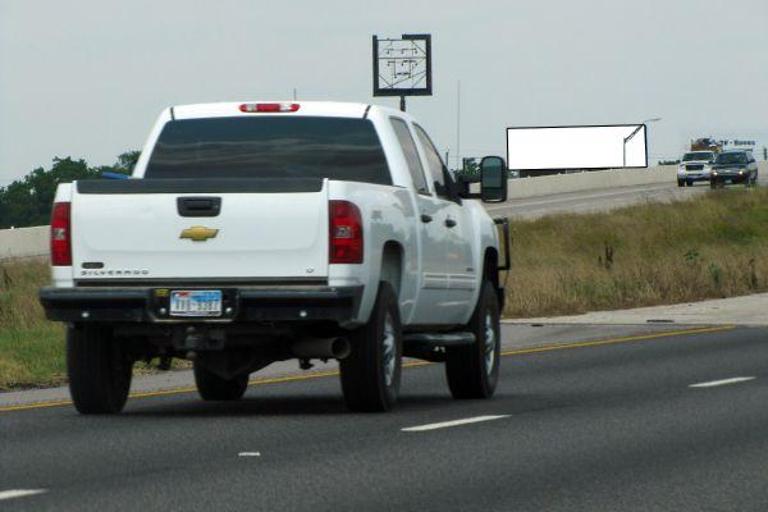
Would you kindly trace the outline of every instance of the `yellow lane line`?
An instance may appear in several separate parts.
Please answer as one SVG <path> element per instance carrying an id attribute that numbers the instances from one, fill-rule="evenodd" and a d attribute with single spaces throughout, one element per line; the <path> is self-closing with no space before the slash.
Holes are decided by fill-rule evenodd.
<path id="1" fill-rule="evenodd" d="M 557 350 L 561 350 L 581 348 L 648 340 L 669 337 L 685 335 L 708 333 L 731 330 L 736 327 L 732 325 L 725 326 L 706 327 L 667 331 L 649 334 L 637 335 L 570 343 L 564 344 L 546 344 L 534 347 L 500 352 L 503 356 L 544 352 Z"/>
<path id="2" fill-rule="evenodd" d="M 666 337 L 708 333 L 730 330 L 736 326 L 718 326 L 669 331 L 649 334 L 620 337 L 562 344 L 546 344 L 538 346 L 501 352 L 501 356 L 528 354 L 551 351 L 581 348 L 656 339 Z M 294 382 L 335 376 L 339 374 L 338 370 L 314 372 L 307 374 L 269 378 L 257 378 L 249 381 L 249 386 Z M 71 399 L 0 407 L 0 412 L 6 412 L 72 405 Z M 188 386 L 156 391 L 131 393 L 130 398 L 134 399 L 182 394 L 196 391 L 195 386 Z M 435 364 L 425 361 L 414 361 L 402 364 L 405 368 L 424 366 Z"/>

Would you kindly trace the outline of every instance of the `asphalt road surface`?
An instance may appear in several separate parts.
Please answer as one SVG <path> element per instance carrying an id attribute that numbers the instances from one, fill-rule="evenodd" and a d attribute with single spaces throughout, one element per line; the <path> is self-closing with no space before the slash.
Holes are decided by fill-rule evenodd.
<path id="1" fill-rule="evenodd" d="M 726 328 L 721 331 L 599 343 L 580 343 L 543 350 L 523 349 L 503 357 L 500 386 L 494 399 L 487 401 L 454 401 L 449 397 L 441 365 L 422 365 L 405 370 L 400 408 L 390 414 L 352 414 L 344 411 L 337 377 L 324 377 L 251 387 L 243 401 L 233 404 L 200 402 L 192 392 L 132 400 L 120 417 L 83 417 L 67 406 L 0 413 L 0 510 L 298 510 L 411 511 L 440 510 L 527 511 L 768 510 L 768 329 Z"/>
<path id="2" fill-rule="evenodd" d="M 624 187 L 553 194 L 528 198 L 510 199 L 504 203 L 486 205 L 486 209 L 494 216 L 506 215 L 511 217 L 531 219 L 555 213 L 577 213 L 600 212 L 646 202 L 669 202 L 687 199 L 710 190 L 709 185 L 705 183 L 698 183 L 691 187 L 679 188 L 675 182 L 640 185 Z M 514 187 L 514 179 L 510 185 Z"/>

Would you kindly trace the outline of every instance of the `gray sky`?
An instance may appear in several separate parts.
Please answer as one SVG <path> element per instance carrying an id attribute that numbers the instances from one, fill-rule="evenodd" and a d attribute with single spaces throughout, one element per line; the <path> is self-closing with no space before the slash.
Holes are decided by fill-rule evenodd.
<path id="1" fill-rule="evenodd" d="M 345 0 L 219 1 L 0 0 L 0 187 L 38 166 L 48 166 L 54 156 L 83 158 L 92 164 L 110 164 L 120 152 L 140 147 L 159 111 L 170 104 L 245 99 L 289 99 L 295 86 L 300 99 L 332 99 L 397 105 L 397 99 L 371 97 L 371 35 L 388 36 L 425 32 L 433 34 L 434 97 L 409 99 L 408 110 L 422 120 L 442 150 L 456 154 L 456 84 L 461 79 L 462 100 L 461 155 L 505 154 L 505 126 L 572 124 L 630 123 L 661 115 L 662 121 L 649 126 L 650 160 L 676 157 L 692 136 L 756 137 L 761 145 L 768 144 L 768 1 L 638 0 L 379 1 Z"/>

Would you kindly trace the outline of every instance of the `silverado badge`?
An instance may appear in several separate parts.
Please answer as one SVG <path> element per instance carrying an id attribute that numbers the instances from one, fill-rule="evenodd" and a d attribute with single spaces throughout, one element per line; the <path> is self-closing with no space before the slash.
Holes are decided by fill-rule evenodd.
<path id="1" fill-rule="evenodd" d="M 193 226 L 182 231 L 179 238 L 184 239 L 189 239 L 195 242 L 203 242 L 216 237 L 219 231 L 218 229 L 214 229 L 203 226 Z"/>

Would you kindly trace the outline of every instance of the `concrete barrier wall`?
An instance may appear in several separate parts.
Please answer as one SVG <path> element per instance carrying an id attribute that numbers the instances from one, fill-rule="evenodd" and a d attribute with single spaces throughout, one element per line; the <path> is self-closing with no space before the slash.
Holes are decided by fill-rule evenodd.
<path id="1" fill-rule="evenodd" d="M 32 227 L 0 230 L 0 259 L 24 257 L 47 256 L 49 251 L 49 226 L 38 226 Z"/>
<path id="2" fill-rule="evenodd" d="M 510 180 L 508 184 L 508 195 L 509 199 L 533 197 L 568 192 L 576 192 L 590 190 L 664 183 L 673 184 L 676 179 L 676 166 L 658 166 L 645 169 L 626 169 L 586 172 L 515 179 Z"/>
<path id="3" fill-rule="evenodd" d="M 672 187 L 676 179 L 676 166 L 658 166 L 645 169 L 629 169 L 597 171 L 508 180 L 509 199 L 519 199 L 561 193 L 632 186 L 650 185 L 660 183 L 669 183 Z M 8 230 L 0 230 L 0 259 L 48 256 L 48 244 L 49 230 L 48 226 L 33 227 Z M 759 162 L 761 180 L 768 180 L 768 162 Z"/>

